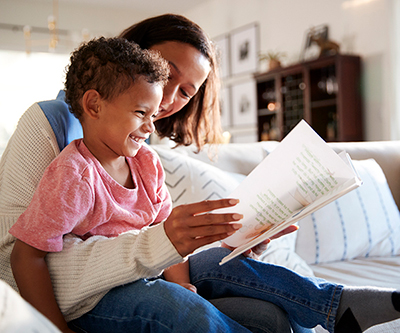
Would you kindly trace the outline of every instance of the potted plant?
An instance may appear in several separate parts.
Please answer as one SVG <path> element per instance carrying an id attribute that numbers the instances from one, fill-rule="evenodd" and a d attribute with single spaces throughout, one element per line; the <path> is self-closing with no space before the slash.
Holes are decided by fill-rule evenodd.
<path id="1" fill-rule="evenodd" d="M 285 53 L 280 52 L 276 51 L 269 51 L 266 53 L 260 53 L 259 58 L 260 61 L 268 61 L 269 63 L 269 70 L 271 70 L 275 68 L 281 67 L 281 59 L 285 57 Z"/>

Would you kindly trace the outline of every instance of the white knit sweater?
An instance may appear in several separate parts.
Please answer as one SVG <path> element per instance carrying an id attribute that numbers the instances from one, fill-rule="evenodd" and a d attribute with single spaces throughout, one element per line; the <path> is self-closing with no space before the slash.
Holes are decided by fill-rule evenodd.
<path id="1" fill-rule="evenodd" d="M 163 223 L 136 231 L 125 233 L 115 238 L 107 238 L 98 236 L 92 237 L 85 241 L 73 235 L 65 235 L 63 252 L 56 253 L 49 253 L 46 258 L 53 284 L 54 292 L 59 305 L 67 321 L 77 318 L 92 309 L 111 288 L 143 278 L 158 276 L 166 268 L 183 260 L 165 234 Z M 54 133 L 47 119 L 38 104 L 33 104 L 20 119 L 16 130 L 10 139 L 0 161 L 0 279 L 4 280 L 17 290 L 15 282 L 13 278 L 9 260 L 15 239 L 7 232 L 28 206 L 38 183 L 45 169 L 55 157 L 60 153 Z"/>

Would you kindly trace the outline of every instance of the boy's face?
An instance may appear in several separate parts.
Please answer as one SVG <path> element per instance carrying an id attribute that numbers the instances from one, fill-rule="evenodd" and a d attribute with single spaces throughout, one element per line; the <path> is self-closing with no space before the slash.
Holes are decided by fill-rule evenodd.
<path id="1" fill-rule="evenodd" d="M 154 130 L 153 121 L 158 112 L 163 94 L 162 87 L 158 84 L 151 84 L 141 77 L 138 77 L 133 85 L 127 90 L 110 101 L 101 100 L 98 124 L 97 129 L 98 139 L 104 153 L 111 157 L 127 156 L 132 157 L 136 155 L 142 144 Z"/>

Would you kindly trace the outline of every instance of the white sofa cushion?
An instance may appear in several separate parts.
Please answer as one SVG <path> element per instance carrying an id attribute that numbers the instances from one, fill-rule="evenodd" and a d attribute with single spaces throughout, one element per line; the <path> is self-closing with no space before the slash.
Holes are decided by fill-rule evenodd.
<path id="1" fill-rule="evenodd" d="M 307 217 L 299 222 L 300 229 L 298 233 L 296 244 L 296 252 L 309 264 L 317 264 L 363 257 L 390 256 L 400 254 L 400 215 L 380 166 L 372 159 L 360 161 L 352 161 L 363 182 L 363 186 L 351 192 Z"/>
<path id="2" fill-rule="evenodd" d="M 268 244 L 268 248 L 263 254 L 259 256 L 259 260 L 261 261 L 283 266 L 288 268 L 302 275 L 307 276 L 314 276 L 313 271 L 307 263 L 294 251 L 296 242 L 297 232 L 292 233 L 273 240 Z"/>
<path id="3" fill-rule="evenodd" d="M 265 142 L 256 142 L 250 144 L 236 143 L 213 145 L 206 144 L 200 152 L 197 152 L 197 148 L 193 145 L 189 146 L 181 146 L 173 148 L 173 152 L 185 155 L 216 167 L 221 170 L 246 175 L 250 173 L 267 155 L 268 151 L 265 147 Z M 150 145 L 157 151 L 164 149 L 170 150 L 172 147 L 168 145 Z"/>

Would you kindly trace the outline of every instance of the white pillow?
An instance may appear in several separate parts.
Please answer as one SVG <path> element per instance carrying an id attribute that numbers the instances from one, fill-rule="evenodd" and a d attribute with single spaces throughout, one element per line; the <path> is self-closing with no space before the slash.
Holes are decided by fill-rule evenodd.
<path id="1" fill-rule="evenodd" d="M 280 265 L 288 268 L 302 275 L 307 276 L 314 276 L 312 269 L 308 265 L 295 251 L 295 245 L 297 236 L 297 232 L 293 232 L 293 233 L 283 236 L 277 239 L 271 240 L 266 251 L 259 257 L 259 260 L 273 264 Z"/>
<path id="2" fill-rule="evenodd" d="M 389 188 L 383 171 L 375 160 L 370 159 L 359 161 L 353 161 L 354 166 L 363 182 L 363 185 L 300 221 L 296 244 L 296 252 L 309 264 L 315 264 L 352 259 L 360 257 L 389 256 L 400 254 L 400 215 Z"/>
<path id="3" fill-rule="evenodd" d="M 172 149 L 167 149 L 155 146 L 152 146 L 159 156 L 165 171 L 166 178 L 165 182 L 171 195 L 173 203 L 173 207 L 183 204 L 198 202 L 205 200 L 219 199 L 227 197 L 239 184 L 241 180 L 246 177 L 243 175 L 226 172 L 206 163 L 176 152 Z"/>

